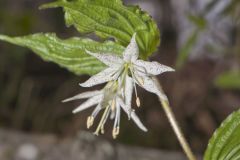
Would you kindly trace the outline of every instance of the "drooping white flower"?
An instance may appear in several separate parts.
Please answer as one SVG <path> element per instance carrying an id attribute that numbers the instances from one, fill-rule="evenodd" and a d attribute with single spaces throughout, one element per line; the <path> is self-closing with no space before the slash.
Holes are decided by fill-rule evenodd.
<path id="1" fill-rule="evenodd" d="M 85 51 L 89 54 L 93 56 L 108 66 L 107 68 L 97 74 L 92 76 L 85 82 L 80 84 L 80 86 L 85 87 L 91 87 L 100 84 L 108 82 L 104 89 L 99 91 L 95 91 L 85 92 L 65 100 L 63 102 L 79 99 L 89 98 L 72 112 L 76 113 L 96 105 L 96 107 L 90 117 L 88 117 L 87 122 L 87 128 L 92 126 L 95 118 L 102 109 L 104 112 L 97 128 L 94 134 L 98 134 L 101 129 L 102 134 L 104 131 L 104 125 L 109 117 L 114 119 L 114 124 L 112 134 L 114 138 L 119 134 L 120 120 L 120 114 L 122 108 L 128 115 L 129 119 L 131 119 L 136 123 L 138 127 L 144 131 L 147 131 L 146 127 L 142 124 L 140 120 L 135 113 L 131 106 L 132 95 L 134 90 L 136 97 L 136 102 L 137 106 L 140 106 L 140 101 L 138 97 L 136 88 L 136 84 L 148 91 L 156 94 L 162 98 L 166 98 L 158 88 L 152 76 L 166 72 L 175 70 L 167 66 L 161 64 L 157 62 L 151 62 L 140 60 L 138 59 L 139 55 L 139 51 L 137 43 L 135 38 L 137 34 L 134 34 L 129 45 L 126 48 L 124 52 L 122 57 L 118 56 L 108 53 L 93 53 L 89 51 Z"/>
<path id="2" fill-rule="evenodd" d="M 166 100 L 166 97 L 157 86 L 153 78 L 153 76 L 166 72 L 175 71 L 172 68 L 161 64 L 157 62 L 153 62 L 145 61 L 138 59 L 139 55 L 139 49 L 136 40 L 136 34 L 134 34 L 129 44 L 126 48 L 124 52 L 122 57 L 108 53 L 95 53 L 88 51 L 86 51 L 88 54 L 93 56 L 108 66 L 106 69 L 90 78 L 86 82 L 79 84 L 83 87 L 89 87 L 117 79 L 121 76 L 124 82 L 128 75 L 133 79 L 134 89 L 135 87 L 136 101 L 137 105 L 140 106 L 140 101 L 137 95 L 136 84 L 148 91 L 156 94 L 162 98 Z"/>
<path id="3" fill-rule="evenodd" d="M 120 125 L 120 120 L 121 108 L 128 114 L 129 118 L 133 120 L 137 125 L 140 129 L 146 132 L 147 131 L 146 127 L 142 124 L 140 120 L 133 110 L 131 109 L 132 89 L 133 91 L 132 79 L 128 76 L 126 83 L 123 83 L 122 79 L 118 79 L 117 81 L 110 82 L 101 90 L 84 92 L 72 97 L 65 100 L 62 102 L 66 102 L 79 99 L 83 99 L 88 98 L 88 100 L 83 103 L 74 110 L 73 109 L 73 113 L 77 113 L 93 106 L 96 106 L 92 113 L 87 119 L 87 128 L 90 128 L 93 124 L 96 117 L 101 110 L 104 110 L 103 114 L 96 130 L 95 133 L 98 136 L 99 132 L 104 133 L 104 126 L 108 118 L 114 119 L 114 123 L 112 132 L 113 138 L 116 138 L 119 133 Z"/>

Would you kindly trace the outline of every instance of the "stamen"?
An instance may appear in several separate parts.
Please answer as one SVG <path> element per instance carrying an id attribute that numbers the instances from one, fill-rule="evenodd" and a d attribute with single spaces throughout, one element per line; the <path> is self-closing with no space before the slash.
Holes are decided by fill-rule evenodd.
<path id="1" fill-rule="evenodd" d="M 120 107 L 118 103 L 117 102 L 116 115 L 113 128 L 112 133 L 113 140 L 114 139 L 116 139 L 118 134 L 119 134 L 120 129 L 119 125 L 120 127 Z"/>
<path id="2" fill-rule="evenodd" d="M 104 123 L 105 123 L 109 112 L 110 106 L 107 106 L 100 121 L 98 126 L 95 132 L 94 133 L 95 135 L 99 135 L 99 134 L 100 129 L 102 133 L 102 129 L 104 125 Z"/>
<path id="3" fill-rule="evenodd" d="M 113 139 L 116 139 L 117 137 L 117 135 L 119 135 L 120 128 L 119 127 L 115 127 L 114 129 L 113 127 L 112 133 Z"/>
<path id="4" fill-rule="evenodd" d="M 135 93 L 136 99 L 136 103 L 137 107 L 140 107 L 140 99 L 137 94 L 136 84 L 134 83 L 133 82 L 134 86 Z"/>
<path id="5" fill-rule="evenodd" d="M 137 94 L 137 91 L 135 82 L 133 82 L 134 86 L 134 88 L 136 99 L 136 103 L 139 108 L 140 106 L 140 100 Z M 132 75 L 132 77 L 138 81 L 138 79 L 133 72 L 131 68 L 130 71 Z M 143 82 L 143 81 L 142 80 L 142 82 Z M 140 83 L 141 85 L 141 82 Z M 129 119 L 130 119 L 130 118 L 129 117 Z"/>
<path id="6" fill-rule="evenodd" d="M 101 129 L 101 134 L 104 134 L 104 126 L 102 126 Z"/>
<path id="7" fill-rule="evenodd" d="M 137 108 L 138 107 L 140 107 L 140 100 L 138 96 L 136 99 Z"/>
<path id="8" fill-rule="evenodd" d="M 87 127 L 88 129 L 93 125 L 94 121 L 94 117 L 93 116 L 89 116 L 87 119 Z"/>
<path id="9" fill-rule="evenodd" d="M 97 136 L 99 135 L 99 134 L 96 130 L 93 134 Z"/>
<path id="10" fill-rule="evenodd" d="M 116 102 L 114 98 L 112 101 L 111 107 L 111 111 L 112 109 L 113 113 L 116 107 Z"/>

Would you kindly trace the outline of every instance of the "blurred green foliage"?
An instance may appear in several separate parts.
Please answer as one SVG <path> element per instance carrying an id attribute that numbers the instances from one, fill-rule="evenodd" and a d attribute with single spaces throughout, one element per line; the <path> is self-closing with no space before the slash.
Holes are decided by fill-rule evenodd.
<path id="1" fill-rule="evenodd" d="M 189 22 L 190 22 L 194 25 L 194 29 L 185 42 L 181 47 L 176 61 L 176 67 L 179 68 L 183 67 L 183 66 L 186 62 L 187 61 L 189 56 L 191 53 L 194 46 L 197 45 L 198 41 L 197 41 L 199 37 L 204 31 L 209 30 L 210 30 L 210 26 L 208 26 L 208 23 L 205 17 L 205 15 L 212 10 L 215 5 L 217 5 L 217 2 L 219 1 L 214 1 L 205 7 L 205 12 L 201 14 L 196 14 L 194 15 L 190 13 L 187 14 Z M 227 6 L 225 8 L 219 17 L 219 18 L 223 18 L 227 16 L 230 16 L 234 19 L 232 20 L 238 22 L 239 24 L 235 24 L 239 31 L 240 26 L 240 21 L 239 23 L 238 20 L 240 19 L 239 5 L 240 6 L 239 0 L 232 0 L 232 2 Z M 210 43 L 207 47 L 210 49 L 213 49 Z M 225 53 L 225 51 L 222 51 L 218 50 L 219 53 Z M 230 48 L 226 48 L 226 50 L 231 50 Z M 234 45 L 238 45 L 240 44 L 236 44 Z"/>
<path id="2" fill-rule="evenodd" d="M 215 85 L 220 88 L 225 89 L 240 89 L 240 72 L 236 71 L 229 71 L 231 72 L 226 72 L 219 75 L 215 80 Z"/>
<path id="3" fill-rule="evenodd" d="M 191 52 L 193 45 L 196 44 L 197 38 L 199 34 L 199 30 L 197 28 L 191 35 L 185 43 L 180 50 L 177 58 L 176 65 L 177 68 L 181 68 L 186 62 L 189 56 L 189 55 Z"/>

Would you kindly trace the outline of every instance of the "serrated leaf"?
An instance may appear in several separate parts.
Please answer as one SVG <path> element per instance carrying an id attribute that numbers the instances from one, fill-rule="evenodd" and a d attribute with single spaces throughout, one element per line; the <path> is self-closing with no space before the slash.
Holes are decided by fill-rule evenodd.
<path id="1" fill-rule="evenodd" d="M 240 72 L 236 72 L 230 71 L 232 72 L 227 72 L 223 73 L 217 77 L 215 81 L 215 85 L 220 88 L 227 89 L 240 89 Z"/>
<path id="2" fill-rule="evenodd" d="M 215 132 L 213 136 L 210 140 L 206 151 L 204 155 L 204 160 L 239 160 L 240 158 L 240 110 L 238 110 L 230 115 L 221 125 Z"/>
<path id="3" fill-rule="evenodd" d="M 100 52 L 116 54 L 120 54 L 124 51 L 124 47 L 113 42 L 109 41 L 102 43 L 98 42 L 85 38 L 72 38 L 64 40 L 59 39 L 56 35 L 51 33 L 45 34 L 40 33 L 32 35 L 20 37 L 11 37 L 3 35 L 0 35 L 0 40 L 6 41 L 10 43 L 29 48 L 44 59 L 44 60 L 54 62 L 63 67 L 79 75 L 82 74 L 87 74 L 91 75 L 96 73 L 102 70 L 106 66 L 99 61 L 93 57 L 85 53 L 86 49 L 93 52 Z"/>
<path id="4" fill-rule="evenodd" d="M 51 3 L 41 6 L 41 8 L 46 8 L 63 7 L 65 12 L 65 20 L 68 26 L 73 25 L 79 32 L 83 33 L 87 33 L 94 32 L 101 37 L 106 38 L 115 38 L 122 46 L 127 46 L 130 41 L 132 35 L 136 32 L 137 34 L 137 42 L 139 46 L 140 50 L 140 54 L 141 58 L 145 59 L 154 52 L 159 44 L 160 40 L 159 30 L 158 30 L 157 26 L 150 16 L 146 12 L 141 11 L 139 7 L 128 6 L 124 6 L 120 0 L 72 0 L 74 1 L 59 0 L 59 1 Z"/>

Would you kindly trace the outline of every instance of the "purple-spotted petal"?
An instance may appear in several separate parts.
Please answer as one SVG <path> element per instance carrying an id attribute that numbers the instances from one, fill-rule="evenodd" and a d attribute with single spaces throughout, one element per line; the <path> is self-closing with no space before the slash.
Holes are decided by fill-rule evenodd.
<path id="1" fill-rule="evenodd" d="M 124 61 L 129 62 L 133 62 L 138 59 L 139 54 L 139 50 L 136 40 L 136 33 L 134 33 L 129 44 L 126 48 L 123 54 L 123 57 Z"/>
<path id="2" fill-rule="evenodd" d="M 87 53 L 92 56 L 96 58 L 108 66 L 115 66 L 120 65 L 124 62 L 123 61 L 120 57 L 109 53 L 110 54 L 100 53 L 94 53 L 87 50 L 86 49 L 86 53 Z"/>
<path id="3" fill-rule="evenodd" d="M 87 80 L 86 82 L 82 83 L 80 83 L 80 86 L 85 87 L 90 87 L 100 84 L 110 81 L 114 80 L 116 79 L 118 75 L 117 74 L 118 68 L 112 67 L 111 68 L 109 67 L 95 75 L 94 75 Z"/>
<path id="4" fill-rule="evenodd" d="M 174 69 L 165 65 L 163 65 L 157 62 L 151 62 L 140 60 L 138 60 L 134 62 L 136 68 L 140 68 L 138 69 L 143 72 L 147 72 L 146 74 L 156 75 L 166 72 L 170 72 L 175 71 Z"/>
<path id="5" fill-rule="evenodd" d="M 141 76 L 137 75 L 138 78 L 141 79 L 141 83 L 138 82 L 140 81 L 135 80 L 135 81 L 139 86 L 152 93 L 154 93 L 163 99 L 167 99 L 167 97 L 162 92 L 157 85 L 157 84 L 154 79 L 150 78 L 152 77 L 144 76 L 143 75 Z"/>

